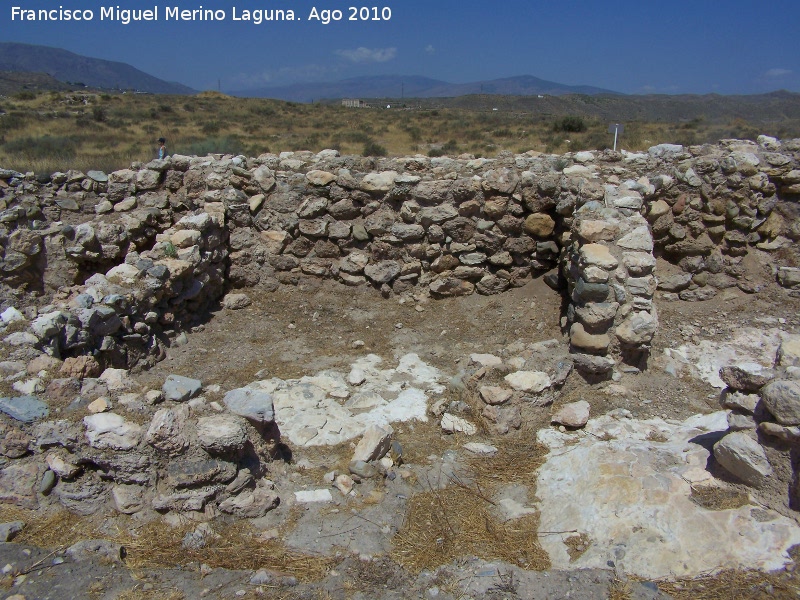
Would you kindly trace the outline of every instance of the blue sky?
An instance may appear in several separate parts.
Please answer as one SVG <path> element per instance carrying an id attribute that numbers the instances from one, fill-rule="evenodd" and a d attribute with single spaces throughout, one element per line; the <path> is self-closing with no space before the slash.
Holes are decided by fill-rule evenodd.
<path id="1" fill-rule="evenodd" d="M 635 1 L 403 0 L 371 0 L 362 4 L 353 0 L 197 0 L 124 0 L 101 2 L 94 0 L 4 0 L 0 41 L 15 41 L 59 47 L 88 56 L 125 62 L 153 75 L 200 89 L 216 89 L 219 79 L 224 91 L 311 81 L 327 81 L 363 75 L 419 75 L 458 83 L 527 74 L 569 85 L 590 85 L 627 93 L 756 93 L 781 89 L 800 92 L 800 4 L 797 0 Z M 90 22 L 11 22 L 11 6 L 27 9 L 93 9 L 96 17 Z M 159 8 L 160 21 L 128 24 L 99 20 L 100 6 L 118 6 L 131 9 Z M 165 22 L 165 9 L 173 6 L 225 10 L 225 21 Z M 232 20 L 234 8 L 240 17 L 246 9 L 293 9 L 298 21 L 254 23 Z M 392 11 L 390 20 L 350 22 L 348 6 L 387 7 Z M 326 25 L 308 20 L 312 8 L 343 11 L 343 20 Z"/>

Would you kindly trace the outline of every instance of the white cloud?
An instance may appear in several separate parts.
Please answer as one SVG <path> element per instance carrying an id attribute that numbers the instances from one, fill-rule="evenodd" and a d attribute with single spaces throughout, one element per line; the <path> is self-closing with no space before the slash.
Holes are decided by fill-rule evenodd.
<path id="1" fill-rule="evenodd" d="M 776 78 L 786 76 L 792 74 L 792 70 L 781 68 L 771 68 L 765 72 L 763 76 L 769 78 Z"/>
<path id="2" fill-rule="evenodd" d="M 372 49 L 364 47 L 360 47 L 355 49 L 336 50 L 335 54 L 348 60 L 355 63 L 381 63 L 389 61 L 395 58 L 397 54 L 397 48 L 393 47 L 387 48 L 376 48 Z"/>
<path id="3" fill-rule="evenodd" d="M 285 85 L 295 83 L 323 80 L 338 76 L 340 68 L 311 64 L 306 65 L 290 66 L 267 70 L 261 72 L 241 73 L 233 75 L 224 82 L 224 87 L 231 89 L 247 89 L 265 86 Z"/>
<path id="4" fill-rule="evenodd" d="M 435 54 L 436 50 L 434 46 L 429 44 L 425 49 L 425 52 L 428 54 Z"/>

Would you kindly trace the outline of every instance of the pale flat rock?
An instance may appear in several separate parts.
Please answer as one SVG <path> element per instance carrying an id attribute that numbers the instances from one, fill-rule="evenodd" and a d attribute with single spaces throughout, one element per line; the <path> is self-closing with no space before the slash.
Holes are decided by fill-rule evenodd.
<path id="1" fill-rule="evenodd" d="M 366 375 L 363 370 L 356 367 L 354 367 L 350 372 L 347 379 L 349 384 L 355 386 L 359 386 L 366 381 Z"/>
<path id="2" fill-rule="evenodd" d="M 441 427 L 444 432 L 449 433 L 463 433 L 467 435 L 475 435 L 477 432 L 477 427 L 467 420 L 449 413 L 444 413 L 441 420 Z"/>
<path id="3" fill-rule="evenodd" d="M 219 508 L 222 511 L 241 518 L 258 518 L 262 517 L 269 511 L 275 508 L 279 503 L 279 497 L 273 492 L 264 488 L 258 487 L 255 490 L 242 492 L 238 495 L 228 499 L 220 503 Z"/>
<path id="4" fill-rule="evenodd" d="M 642 251 L 649 252 L 653 252 L 653 239 L 648 227 L 646 225 L 635 228 L 616 242 L 618 246 L 626 250 Z"/>
<path id="5" fill-rule="evenodd" d="M 483 367 L 493 367 L 502 365 L 503 362 L 501 358 L 491 354 L 484 354 L 474 353 L 470 355 L 470 363 L 473 364 L 479 365 Z"/>
<path id="6" fill-rule="evenodd" d="M 17 309 L 13 307 L 9 307 L 0 314 L 0 320 L 6 324 L 10 324 L 16 322 L 22 322 L 26 320 L 23 314 Z"/>
<path id="7" fill-rule="evenodd" d="M 479 393 L 482 400 L 489 405 L 497 405 L 506 403 L 512 398 L 513 392 L 507 389 L 495 386 L 480 386 Z"/>
<path id="8" fill-rule="evenodd" d="M 588 421 L 586 430 L 594 435 L 562 433 L 554 429 L 539 430 L 538 440 L 551 448 L 545 464 L 539 469 L 536 490 L 540 511 L 540 532 L 579 530 L 593 540 L 585 553 L 571 561 L 564 542 L 571 534 L 540 536 L 542 545 L 549 555 L 554 569 L 607 568 L 607 560 L 614 560 L 617 567 L 624 572 L 646 578 L 694 576 L 721 568 L 778 569 L 791 562 L 786 550 L 800 541 L 800 527 L 791 520 L 770 511 L 769 519 L 755 518 L 751 513 L 753 506 L 717 511 L 705 509 L 690 500 L 690 481 L 709 481 L 706 469 L 710 451 L 692 440 L 699 436 L 728 429 L 726 413 L 722 411 L 708 415 L 698 415 L 681 422 L 666 422 L 660 419 L 643 421 L 605 416 Z"/>
<path id="9" fill-rule="evenodd" d="M 749 414 L 753 414 L 760 399 L 759 395 L 755 394 L 746 394 L 730 390 L 724 390 L 721 395 L 720 402 L 723 407 L 743 412 Z"/>
<path id="10" fill-rule="evenodd" d="M 537 508 L 525 505 L 512 498 L 503 498 L 497 502 L 497 509 L 501 516 L 504 522 L 510 520 L 515 520 L 538 512 Z"/>
<path id="11" fill-rule="evenodd" d="M 110 411 L 113 407 L 109 399 L 105 397 L 99 397 L 93 401 L 87 406 L 87 410 L 91 413 L 96 414 Z"/>
<path id="12" fill-rule="evenodd" d="M 361 183 L 361 189 L 368 192 L 388 192 L 393 186 L 398 174 L 396 171 L 384 171 L 380 172 L 375 172 L 366 174 Z"/>
<path id="13" fill-rule="evenodd" d="M 39 338 L 31 333 L 24 331 L 19 331 L 11 334 L 4 338 L 4 341 L 8 344 L 15 347 L 24 346 L 33 346 L 39 343 Z"/>
<path id="14" fill-rule="evenodd" d="M 763 329 L 746 327 L 735 330 L 727 336 L 726 342 L 703 340 L 696 344 L 688 344 L 665 350 L 666 366 L 677 374 L 685 374 L 702 379 L 714 387 L 722 389 L 727 386 L 719 375 L 720 368 L 729 365 L 743 363 L 756 363 L 766 368 L 773 365 L 781 339 L 781 331 L 775 328 Z"/>
<path id="15" fill-rule="evenodd" d="M 156 449 L 171 455 L 176 455 L 181 453 L 189 447 L 189 442 L 186 436 L 186 422 L 188 414 L 188 407 L 181 406 L 174 408 L 161 408 L 154 415 L 145 436 L 145 441 Z"/>
<path id="16" fill-rule="evenodd" d="M 785 367 L 793 366 L 800 367 L 800 335 L 796 334 L 783 334 L 777 356 L 779 365 Z"/>
<path id="17" fill-rule="evenodd" d="M 493 457 L 499 450 L 494 446 L 488 444 L 477 442 L 470 442 L 463 445 L 467 451 L 478 456 Z"/>
<path id="18" fill-rule="evenodd" d="M 334 483 L 335 487 L 345 496 L 349 495 L 353 490 L 355 483 L 353 479 L 348 475 L 343 473 L 336 476 Z"/>
<path id="19" fill-rule="evenodd" d="M 239 310 L 247 307 L 252 303 L 251 299 L 244 293 L 229 293 L 223 298 L 223 307 L 230 310 Z"/>
<path id="20" fill-rule="evenodd" d="M 310 170 L 306 175 L 307 180 L 313 185 L 320 186 L 324 186 L 336 180 L 336 176 L 330 172 L 319 170 Z"/>
<path id="21" fill-rule="evenodd" d="M 17 392 L 25 396 L 32 396 L 44 392 L 46 388 L 42 380 L 38 377 L 22 381 L 17 381 L 13 383 L 12 388 Z"/>
<path id="22" fill-rule="evenodd" d="M 133 388 L 134 383 L 126 369 L 106 368 L 99 377 L 100 381 L 104 383 L 109 392 L 124 392 Z"/>
<path id="23" fill-rule="evenodd" d="M 602 244 L 596 243 L 589 243 L 581 247 L 580 252 L 580 264 L 587 266 L 596 266 L 606 270 L 612 270 L 616 268 L 619 263 L 617 259 L 612 255 L 608 247 Z"/>
<path id="24" fill-rule="evenodd" d="M 390 448 L 393 432 L 391 426 L 380 427 L 376 425 L 370 425 L 366 430 L 362 438 L 356 446 L 352 459 L 354 462 L 359 460 L 367 462 L 382 458 Z"/>
<path id="25" fill-rule="evenodd" d="M 302 490 L 294 492 L 296 502 L 301 503 L 329 503 L 333 501 L 333 498 L 329 489 L 316 489 L 314 490 Z"/>
<path id="26" fill-rule="evenodd" d="M 518 371 L 505 376 L 504 380 L 515 390 L 530 393 L 540 393 L 552 385 L 550 378 L 546 373 L 538 371 Z"/>
<path id="27" fill-rule="evenodd" d="M 341 373 L 324 371 L 314 376 L 305 376 L 301 378 L 301 382 L 311 384 L 323 390 L 329 395 L 334 398 L 345 399 L 349 397 L 350 391 L 347 383 Z"/>
<path id="28" fill-rule="evenodd" d="M 241 416 L 251 421 L 258 423 L 272 422 L 274 419 L 274 412 L 273 399 L 269 392 L 262 390 L 248 387 L 234 389 L 225 394 L 223 401 L 225 405 L 233 414 Z"/>
<path id="29" fill-rule="evenodd" d="M 202 383 L 200 380 L 173 374 L 169 374 L 162 387 L 165 399 L 177 402 L 184 402 L 196 396 L 202 388 Z"/>
<path id="30" fill-rule="evenodd" d="M 83 468 L 63 458 L 58 453 L 49 453 L 45 459 L 48 467 L 62 479 L 70 479 L 76 476 Z"/>
<path id="31" fill-rule="evenodd" d="M 590 413 L 590 404 L 584 400 L 567 404 L 560 408 L 551 418 L 551 422 L 573 428 L 579 428 L 585 426 L 588 421 Z"/>
<path id="32" fill-rule="evenodd" d="M 113 502 L 116 510 L 124 514 L 134 514 L 140 511 L 144 508 L 144 490 L 141 486 L 135 485 L 118 484 L 113 486 L 111 492 Z"/>
<path id="33" fill-rule="evenodd" d="M 740 363 L 723 367 L 720 371 L 720 377 L 731 389 L 746 392 L 756 392 L 777 376 L 777 373 L 772 369 L 756 363 Z"/>
<path id="34" fill-rule="evenodd" d="M 212 454 L 238 452 L 243 449 L 247 440 L 247 431 L 244 419 L 233 415 L 217 415 L 198 419 L 196 431 L 201 447 Z"/>
<path id="35" fill-rule="evenodd" d="M 84 417 L 83 421 L 86 427 L 86 437 L 93 448 L 117 450 L 129 450 L 137 446 L 142 436 L 142 428 L 134 423 L 127 421 L 120 415 L 108 412 L 96 414 Z"/>
<path id="36" fill-rule="evenodd" d="M 443 393 L 446 387 L 440 382 L 442 375 L 437 369 L 425 363 L 415 353 L 402 356 L 396 368 L 382 369 L 382 358 L 371 354 L 357 360 L 351 366 L 349 373 L 358 370 L 365 377 L 356 394 L 349 398 L 350 389 L 344 373 L 329 371 L 292 380 L 273 379 L 255 382 L 242 389 L 267 394 L 272 400 L 275 418 L 282 435 L 298 446 L 334 445 L 362 436 L 368 426 L 373 425 L 384 428 L 391 423 L 415 420 L 426 421 L 429 395 Z"/>

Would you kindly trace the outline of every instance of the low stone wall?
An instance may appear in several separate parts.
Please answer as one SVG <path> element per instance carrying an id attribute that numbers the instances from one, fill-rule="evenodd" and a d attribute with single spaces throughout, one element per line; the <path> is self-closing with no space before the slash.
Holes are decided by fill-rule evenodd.
<path id="1" fill-rule="evenodd" d="M 159 359 L 169 336 L 195 322 L 230 287 L 257 287 L 267 290 L 313 278 L 332 278 L 346 285 L 373 285 L 385 295 L 421 289 L 435 297 L 498 293 L 561 265 L 548 283 L 569 293 L 567 318 L 572 347 L 590 372 L 609 372 L 608 354 L 638 364 L 647 351 L 658 323 L 652 300 L 657 286 L 671 299 L 700 300 L 712 297 L 717 289 L 735 286 L 751 294 L 759 285 L 747 279 L 741 260 L 750 248 L 772 253 L 800 239 L 797 198 L 800 194 L 800 140 L 781 141 L 761 136 L 757 143 L 735 140 L 694 147 L 656 145 L 646 153 L 580 152 L 560 156 L 504 153 L 494 159 L 406 157 L 378 159 L 338 155 L 336 151 L 267 154 L 254 158 L 219 156 L 198 157 L 174 156 L 112 173 L 72 171 L 45 176 L 0 170 L 0 224 L 2 308 L 20 304 L 25 292 L 36 292 L 49 303 L 28 316 L 37 325 L 17 341 L 47 347 L 52 354 L 99 354 L 109 365 Z M 656 280 L 654 253 L 680 266 L 684 274 Z M 789 266 L 776 273 L 781 284 L 800 290 L 800 274 Z"/>

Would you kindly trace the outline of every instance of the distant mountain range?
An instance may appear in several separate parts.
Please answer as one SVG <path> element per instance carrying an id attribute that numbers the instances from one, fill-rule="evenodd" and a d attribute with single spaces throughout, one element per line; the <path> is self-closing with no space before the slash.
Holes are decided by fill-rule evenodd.
<path id="1" fill-rule="evenodd" d="M 597 95 L 605 94 L 618 95 L 618 93 L 610 90 L 589 86 L 571 86 L 541 79 L 529 75 L 459 84 L 417 76 L 401 76 L 387 75 L 350 78 L 332 82 L 302 83 L 284 86 L 268 87 L 227 92 L 235 96 L 271 98 L 299 102 L 308 102 L 315 100 L 346 98 L 368 99 L 373 98 L 431 98 L 454 97 L 472 94 L 510 95 L 549 95 L 558 96 L 572 94 Z"/>
<path id="2" fill-rule="evenodd" d="M 112 89 L 132 90 L 162 94 L 193 94 L 197 91 L 181 84 L 164 81 L 124 63 L 86 57 L 62 49 L 44 46 L 16 43 L 0 42 L 0 71 L 46 73 L 60 82 L 81 83 L 90 87 Z"/>

